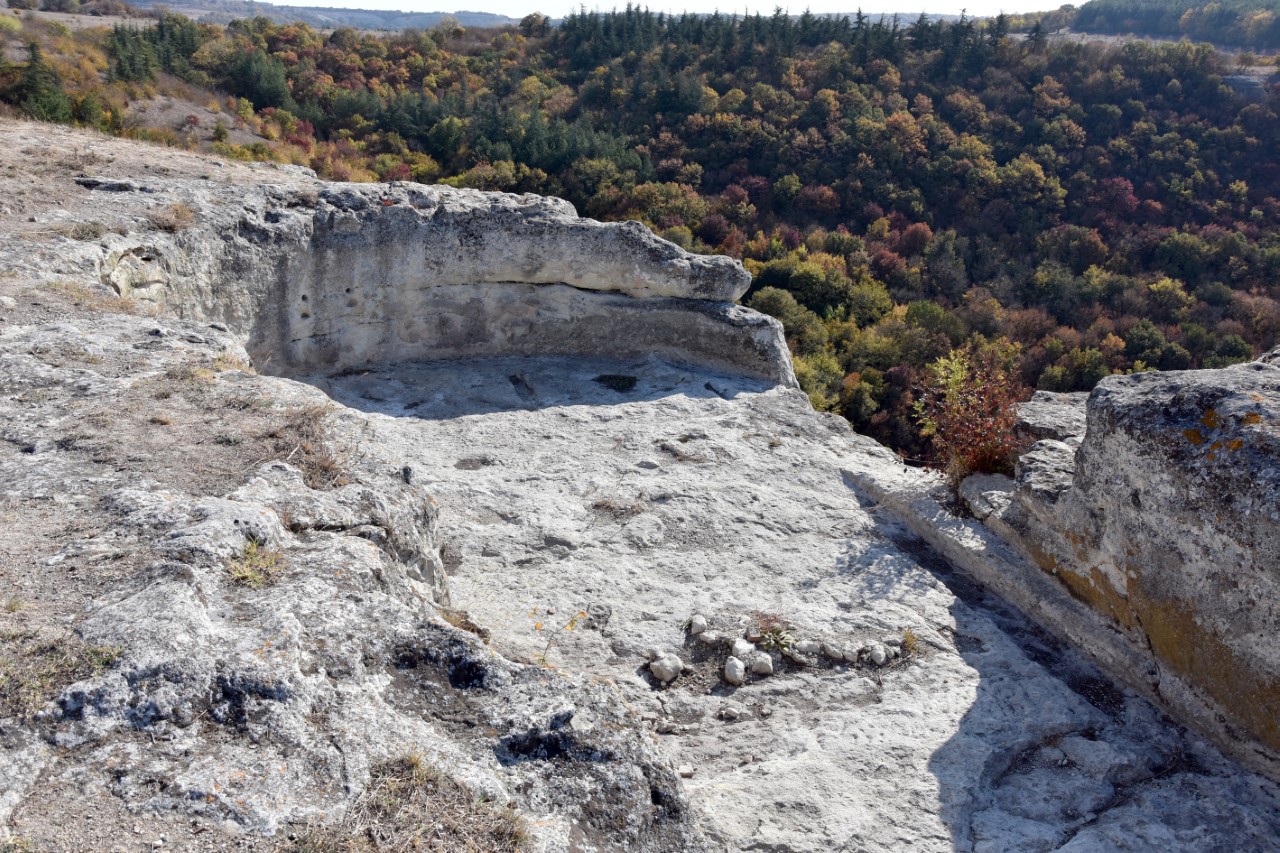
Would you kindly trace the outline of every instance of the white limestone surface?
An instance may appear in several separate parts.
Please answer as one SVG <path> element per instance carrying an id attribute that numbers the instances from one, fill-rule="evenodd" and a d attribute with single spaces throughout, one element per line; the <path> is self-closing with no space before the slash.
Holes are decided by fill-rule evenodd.
<path id="1" fill-rule="evenodd" d="M 612 680 L 634 713 L 651 725 L 674 763 L 696 768 L 684 785 L 714 847 L 729 850 L 814 851 L 974 850 L 1272 849 L 1280 818 L 1275 786 L 1239 769 L 1214 751 L 960 578 L 855 486 L 855 473 L 872 467 L 883 481 L 902 468 L 892 454 L 809 409 L 800 393 L 646 360 L 628 362 L 508 358 L 416 366 L 313 382 L 339 401 L 369 414 L 370 441 L 439 499 L 452 603 L 492 632 L 492 644 L 505 653 Z M 785 621 L 794 636 L 852 648 L 914 633 L 919 650 L 882 668 L 815 658 L 802 667 L 778 657 L 778 673 L 731 688 L 721 677 L 730 646 L 763 615 Z M 646 649 L 677 649 L 692 666 L 666 687 L 650 677 Z M 549 635 L 578 612 L 594 614 L 594 625 Z M 706 615 L 711 627 L 696 637 L 685 634 L 692 615 Z"/>

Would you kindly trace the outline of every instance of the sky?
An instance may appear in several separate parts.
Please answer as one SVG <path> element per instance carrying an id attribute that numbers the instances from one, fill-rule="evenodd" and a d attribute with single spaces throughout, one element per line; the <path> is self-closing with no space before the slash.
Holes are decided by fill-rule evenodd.
<path id="1" fill-rule="evenodd" d="M 518 19 L 534 11 L 553 17 L 560 17 L 584 5 L 589 9 L 597 8 L 603 11 L 626 6 L 626 1 L 578 0 L 453 0 L 457 5 L 437 0 L 305 0 L 275 0 L 281 5 L 316 6 L 398 10 L 419 12 L 456 11 L 460 9 L 498 14 Z M 989 16 L 1002 12 L 1026 12 L 1056 9 L 1066 0 L 865 0 L 861 5 L 865 13 L 896 13 L 905 18 L 914 18 L 922 11 L 938 14 L 958 14 L 963 8 L 972 16 Z M 796 2 L 781 0 L 654 0 L 640 3 L 655 11 L 710 13 L 717 10 L 726 13 L 749 11 L 770 15 L 778 5 L 796 15 L 807 8 L 814 13 L 853 13 L 859 6 L 859 0 L 811 0 Z"/>

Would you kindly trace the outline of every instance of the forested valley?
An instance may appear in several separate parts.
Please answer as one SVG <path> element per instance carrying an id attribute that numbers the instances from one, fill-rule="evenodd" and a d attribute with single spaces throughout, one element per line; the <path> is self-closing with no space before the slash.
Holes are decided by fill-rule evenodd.
<path id="1" fill-rule="evenodd" d="M 0 62 L 0 96 L 14 112 L 179 146 L 208 146 L 228 157 L 297 163 L 335 180 L 444 182 L 456 186 L 562 196 L 596 219 L 639 219 L 682 247 L 741 258 L 755 278 L 746 303 L 783 321 L 799 377 L 812 401 L 913 458 L 928 454 L 917 411 L 923 381 L 955 350 L 1003 367 L 1015 387 L 1084 391 L 1114 372 L 1222 366 L 1252 358 L 1280 336 L 1280 86 L 1242 97 L 1222 82 L 1234 63 L 1205 44 L 1080 45 L 1011 34 L 1011 19 L 941 21 L 805 16 L 672 16 L 630 7 L 614 13 L 578 12 L 557 25 L 533 14 L 516 27 L 482 30 L 451 25 L 387 35 L 276 24 L 262 17 L 213 27 L 168 14 L 156 22 L 74 32 L 36 20 L 0 20 L 0 34 L 23 58 Z M 156 128 L 129 111 L 161 88 L 211 102 L 218 120 Z"/>

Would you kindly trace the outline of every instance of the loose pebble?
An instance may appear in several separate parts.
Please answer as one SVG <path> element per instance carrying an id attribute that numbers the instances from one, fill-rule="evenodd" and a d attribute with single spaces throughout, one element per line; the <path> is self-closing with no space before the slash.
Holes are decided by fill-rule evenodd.
<path id="1" fill-rule="evenodd" d="M 766 676 L 774 674 L 774 666 L 772 658 L 769 654 L 761 652 L 756 652 L 751 658 L 751 670 L 754 674 Z"/>
<path id="2" fill-rule="evenodd" d="M 683 662 L 679 656 L 672 653 L 665 653 L 650 662 L 649 668 L 654 677 L 663 683 L 670 682 L 680 675 L 683 668 Z"/>
<path id="3" fill-rule="evenodd" d="M 740 685 L 744 683 L 746 670 L 743 661 L 735 656 L 730 656 L 726 661 L 724 671 L 724 677 L 725 681 L 732 685 Z"/>

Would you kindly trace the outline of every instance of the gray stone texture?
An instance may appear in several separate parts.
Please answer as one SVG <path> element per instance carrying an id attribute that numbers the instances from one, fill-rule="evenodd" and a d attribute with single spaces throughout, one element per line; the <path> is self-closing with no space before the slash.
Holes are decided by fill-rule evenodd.
<path id="1" fill-rule="evenodd" d="M 1015 555 L 976 522 L 955 519 L 930 497 L 937 482 L 810 405 L 794 386 L 778 326 L 728 303 L 743 281 L 732 262 L 695 260 L 631 227 L 583 224 L 558 202 L 411 187 L 328 187 L 299 171 L 223 164 L 165 151 L 165 177 L 115 170 L 27 232 L 0 235 L 6 318 L 0 328 L 0 551 L 34 611 L 54 606 L 83 641 L 120 647 L 120 658 L 100 673 L 58 686 L 37 715 L 0 721 L 0 822 L 39 829 L 31 814 L 113 802 L 130 818 L 105 838 L 124 846 L 131 820 L 167 821 L 166 836 L 203 851 L 270 844 L 309 821 L 339 817 L 362 791 L 377 760 L 410 752 L 531 820 L 536 851 L 973 851 L 1274 849 L 1280 829 L 1278 786 L 1225 758 L 1213 746 L 955 573 L 956 565 L 986 567 L 989 586 L 1088 649 L 1117 632 L 1043 571 L 1019 576 Z M 1096 448 L 1157 479 L 1162 438 L 1134 422 L 1100 434 Z M 733 643 L 780 619 L 796 642 L 790 655 L 771 653 L 772 674 L 726 665 Z M 280 555 L 283 568 L 261 589 L 235 583 L 229 570 L 250 544 Z M 197 212 L 197 225 L 174 235 L 147 226 L 147 212 L 181 201 Z M 92 242 L 62 238 L 45 226 L 81 219 L 128 226 Z M 329 446 L 341 479 L 308 483 L 308 457 Z M 79 134 L 75 142 L 127 164 L 136 147 Z M 318 412 L 323 435 L 285 439 L 282 423 Z M 31 139 L 7 146 L 17 153 L 73 132 L 31 124 Z M 1260 493 L 1241 486 L 1231 505 L 1261 523 Z M 670 682 L 655 680 L 648 648 L 669 653 Z M 1243 577 L 1230 565 L 1215 576 L 1225 595 Z M 1214 533 L 1178 526 L 1177 506 L 1166 540 Z M 1148 508 L 1173 499 L 1163 486 L 1140 496 Z M 999 515 L 1001 483 L 986 483 L 992 517 Z M 1134 651 L 1126 661 L 1144 675 L 1153 658 Z M 695 638 L 685 628 L 695 613 L 708 623 Z M 70 848 L 53 825 L 49 847 Z M 1268 651 L 1274 631 L 1249 640 Z M 1216 400 L 1223 416 L 1249 413 Z M 1277 600 L 1260 582 L 1257 602 Z"/>
<path id="2" fill-rule="evenodd" d="M 1028 442 L 1050 439 L 1061 441 L 1084 434 L 1086 423 L 1086 401 L 1089 396 L 1087 392 L 1062 392 L 1036 391 L 1031 399 L 1020 406 L 1015 430 L 1018 437 Z"/>

